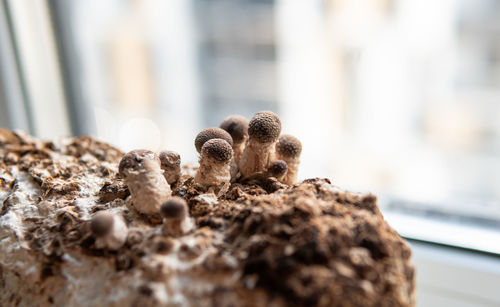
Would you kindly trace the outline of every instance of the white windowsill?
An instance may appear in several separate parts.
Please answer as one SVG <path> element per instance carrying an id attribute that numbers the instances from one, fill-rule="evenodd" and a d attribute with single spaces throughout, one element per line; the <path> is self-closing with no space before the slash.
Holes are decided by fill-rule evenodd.
<path id="1" fill-rule="evenodd" d="M 406 238 L 456 247 L 478 251 L 500 256 L 500 231 L 490 228 L 441 220 L 413 215 L 387 210 L 383 212 L 385 219 L 400 235 Z"/>

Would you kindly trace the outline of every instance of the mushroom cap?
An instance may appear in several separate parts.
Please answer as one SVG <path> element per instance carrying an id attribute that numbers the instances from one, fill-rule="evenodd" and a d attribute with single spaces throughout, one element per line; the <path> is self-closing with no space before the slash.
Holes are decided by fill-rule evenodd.
<path id="1" fill-rule="evenodd" d="M 165 167 L 173 167 L 180 166 L 181 161 L 180 156 L 177 152 L 168 150 L 160 152 L 159 157 L 162 166 Z"/>
<path id="2" fill-rule="evenodd" d="M 95 237 L 101 237 L 109 233 L 111 230 L 113 226 L 114 221 L 114 217 L 112 213 L 106 212 L 100 212 L 95 215 L 92 219 L 90 223 L 90 229 L 92 233 Z"/>
<path id="3" fill-rule="evenodd" d="M 229 162 L 232 158 L 233 154 L 233 150 L 231 145 L 223 139 L 213 139 L 206 141 L 201 150 L 201 154 L 202 158 L 208 158 L 215 161 L 223 163 Z"/>
<path id="4" fill-rule="evenodd" d="M 276 150 L 278 154 L 282 157 L 287 158 L 297 158 L 300 156 L 302 149 L 302 145 L 299 139 L 291 135 L 281 135 L 276 145 Z"/>
<path id="5" fill-rule="evenodd" d="M 268 173 L 272 176 L 277 177 L 279 177 L 283 175 L 287 172 L 288 168 L 288 166 L 286 162 L 282 160 L 279 160 L 275 161 L 270 165 L 268 169 Z"/>
<path id="6" fill-rule="evenodd" d="M 209 140 L 214 139 L 220 139 L 224 140 L 232 146 L 233 144 L 233 140 L 230 134 L 226 131 L 220 128 L 212 127 L 213 128 L 208 128 L 204 129 L 200 132 L 198 134 L 195 139 L 195 146 L 198 153 L 200 153 L 203 145 Z"/>
<path id="7" fill-rule="evenodd" d="M 235 144 L 240 144 L 245 140 L 245 136 L 248 135 L 248 127 L 249 123 L 248 119 L 243 116 L 239 115 L 230 115 L 223 120 L 220 125 L 220 128 L 228 132 L 231 136 Z"/>
<path id="8" fill-rule="evenodd" d="M 188 209 L 186 201 L 182 198 L 181 197 L 173 196 L 168 199 L 164 202 L 162 204 L 160 208 L 160 212 L 163 217 L 169 219 L 183 219 L 187 214 Z"/>
<path id="9" fill-rule="evenodd" d="M 249 123 L 248 131 L 249 137 L 255 140 L 260 143 L 270 143 L 275 142 L 278 138 L 281 132 L 281 122 L 277 114 L 270 111 L 263 111 L 256 113 Z"/>
<path id="10" fill-rule="evenodd" d="M 148 159 L 150 160 L 157 161 L 160 165 L 160 160 L 158 156 L 154 152 L 147 150 L 133 150 L 124 155 L 121 160 L 119 166 L 119 174 L 126 178 L 126 171 L 130 169 L 135 169 L 142 166 L 144 161 Z"/>

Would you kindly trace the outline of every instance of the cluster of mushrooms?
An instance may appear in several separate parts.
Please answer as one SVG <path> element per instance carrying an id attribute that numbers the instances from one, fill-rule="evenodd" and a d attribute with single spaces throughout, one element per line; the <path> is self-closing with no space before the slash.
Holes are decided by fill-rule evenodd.
<path id="1" fill-rule="evenodd" d="M 194 177 L 194 183 L 209 192 L 221 194 L 228 190 L 230 182 L 235 182 L 239 180 L 274 178 L 282 183 L 290 185 L 296 182 L 302 145 L 298 139 L 290 135 L 281 135 L 281 122 L 278 116 L 270 111 L 262 111 L 255 114 L 250 121 L 240 115 L 232 115 L 223 120 L 219 127 L 205 128 L 196 136 L 195 147 L 199 155 L 199 166 Z M 179 180 L 181 173 L 181 162 L 180 155 L 173 151 L 163 151 L 158 155 L 148 150 L 134 150 L 124 155 L 119 165 L 119 172 L 129 189 L 132 206 L 140 213 L 146 215 L 161 215 L 163 219 L 162 233 L 171 236 L 180 236 L 193 230 L 195 222 L 189 217 L 187 202 L 182 198 L 173 196 L 170 186 Z M 90 229 L 96 240 L 95 247 L 117 250 L 124 244 L 127 236 L 127 227 L 122 217 L 103 210 L 96 214 L 90 222 Z"/>

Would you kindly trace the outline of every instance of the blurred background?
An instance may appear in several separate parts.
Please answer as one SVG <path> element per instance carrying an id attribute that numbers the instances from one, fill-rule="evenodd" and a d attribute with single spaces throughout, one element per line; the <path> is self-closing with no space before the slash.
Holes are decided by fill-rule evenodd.
<path id="1" fill-rule="evenodd" d="M 355 192 L 371 192 L 378 195 L 386 217 L 402 235 L 417 242 L 430 242 L 494 256 L 500 255 L 500 0 L 192 0 L 56 0 L 52 1 L 2 0 L 0 30 L 0 126 L 23 129 L 42 138 L 89 134 L 111 143 L 124 151 L 139 148 L 155 150 L 168 149 L 179 151 L 184 162 L 197 162 L 193 139 L 201 128 L 216 126 L 229 114 L 241 114 L 249 117 L 261 110 L 272 110 L 281 116 L 284 132 L 297 136 L 303 144 L 300 178 L 327 177 L 338 186 Z M 493 306 L 500 302 L 475 292 L 458 301 L 477 306 Z M 435 300 L 447 295 L 432 290 L 422 302 L 450 302 Z"/>

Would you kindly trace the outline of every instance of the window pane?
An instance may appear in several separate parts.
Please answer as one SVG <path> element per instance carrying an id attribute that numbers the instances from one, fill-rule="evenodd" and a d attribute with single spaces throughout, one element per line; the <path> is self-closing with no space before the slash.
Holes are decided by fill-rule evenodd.
<path id="1" fill-rule="evenodd" d="M 196 162 L 193 138 L 201 128 L 216 125 L 227 115 L 237 113 L 249 116 L 262 109 L 275 110 L 282 117 L 284 132 L 299 136 L 304 145 L 300 174 L 302 178 L 320 176 L 333 178 L 335 184 L 357 191 L 370 191 L 386 197 L 395 205 L 400 199 L 408 207 L 500 220 L 500 100 L 500 2 L 490 0 L 457 0 L 285 1 L 176 0 L 164 1 L 110 1 L 71 1 L 71 13 L 75 31 L 74 42 L 81 58 L 86 99 L 95 112 L 98 136 L 126 150 L 141 147 L 153 149 L 167 148 L 179 151 L 185 161 Z"/>

